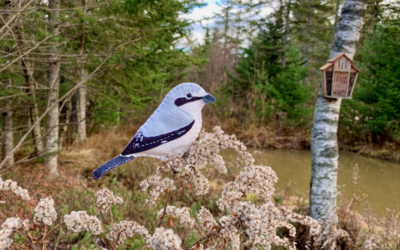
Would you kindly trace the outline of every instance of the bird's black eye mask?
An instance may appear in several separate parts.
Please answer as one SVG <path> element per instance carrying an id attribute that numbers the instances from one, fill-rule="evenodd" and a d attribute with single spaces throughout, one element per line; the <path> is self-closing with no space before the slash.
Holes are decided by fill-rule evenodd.
<path id="1" fill-rule="evenodd" d="M 187 97 L 182 97 L 175 100 L 175 105 L 179 107 L 180 106 L 184 105 L 184 104 L 199 100 L 203 98 L 204 97 L 193 97 L 191 93 L 187 94 Z"/>

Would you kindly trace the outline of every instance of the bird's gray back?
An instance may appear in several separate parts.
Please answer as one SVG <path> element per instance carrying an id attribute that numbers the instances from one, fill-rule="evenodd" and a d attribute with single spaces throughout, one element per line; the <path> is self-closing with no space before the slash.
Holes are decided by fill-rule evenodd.
<path id="1" fill-rule="evenodd" d="M 191 83 L 185 83 L 179 85 L 170 91 L 166 96 L 161 104 L 149 118 L 142 126 L 139 130 L 142 133 L 147 136 L 154 136 L 167 133 L 188 125 L 195 119 L 192 116 L 175 105 L 174 103 L 176 99 L 185 95 L 190 92 L 196 92 L 202 90 L 197 84 Z"/>

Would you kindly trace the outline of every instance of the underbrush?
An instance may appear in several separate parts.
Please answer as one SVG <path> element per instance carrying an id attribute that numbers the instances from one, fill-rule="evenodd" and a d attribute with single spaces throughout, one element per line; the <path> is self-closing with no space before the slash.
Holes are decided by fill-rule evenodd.
<path id="1" fill-rule="evenodd" d="M 180 224 L 179 219 L 165 213 L 166 204 L 173 205 L 177 208 L 186 208 L 191 218 L 196 218 L 202 209 L 206 209 L 217 219 L 238 213 L 221 210 L 217 204 L 224 187 L 229 183 L 235 182 L 243 169 L 242 165 L 247 165 L 244 159 L 238 159 L 238 164 L 227 166 L 225 174 L 214 167 L 203 168 L 199 170 L 200 175 L 210 178 L 207 195 L 196 195 L 199 189 L 195 182 L 176 177 L 176 175 L 169 172 L 162 173 L 160 177 L 168 177 L 174 180 L 175 188 L 171 193 L 167 190 L 162 191 L 151 206 L 145 201 L 149 199 L 149 193 L 140 190 L 140 184 L 158 171 L 156 166 L 165 166 L 165 162 L 150 158 L 139 158 L 113 170 L 99 180 L 94 180 L 90 174 L 95 168 L 116 155 L 121 151 L 130 137 L 135 133 L 135 128 L 124 127 L 120 129 L 102 132 L 91 136 L 87 142 L 66 147 L 60 158 L 61 166 L 59 170 L 60 176 L 49 180 L 47 171 L 39 164 L 19 166 L 2 175 L 2 179 L 12 179 L 30 191 L 30 200 L 23 202 L 3 191 L 1 198 L 14 203 L 11 210 L 8 204 L 2 204 L 1 223 L 10 217 L 29 219 L 35 216 L 35 207 L 46 197 L 53 197 L 58 220 L 50 226 L 38 225 L 31 221 L 25 235 L 14 234 L 15 249 L 33 249 L 33 243 L 53 249 L 116 249 L 118 244 L 106 238 L 113 225 L 127 219 L 142 226 L 152 234 L 160 225 L 160 211 L 164 211 L 162 227 L 166 229 L 172 228 L 182 241 L 181 246 L 185 249 L 207 248 L 207 244 L 217 243 L 217 249 L 232 248 L 227 242 L 233 241 L 228 237 L 220 242 L 221 237 L 211 237 L 207 240 L 199 241 L 215 229 L 201 230 L 196 227 L 189 229 Z M 392 210 L 386 219 L 374 217 L 367 208 L 366 213 L 360 214 L 353 208 L 358 204 L 368 204 L 358 197 L 350 197 L 349 201 L 342 197 L 338 213 L 340 221 L 338 228 L 325 227 L 322 234 L 314 238 L 310 235 L 309 227 L 297 222 L 290 224 L 280 224 L 276 229 L 277 241 L 286 239 L 287 247 L 272 244 L 272 249 L 286 249 L 296 243 L 296 249 L 398 249 L 400 227 L 397 216 Z M 278 211 L 289 211 L 304 216 L 308 214 L 308 201 L 292 197 L 287 197 L 286 190 L 273 193 L 273 186 L 268 186 L 272 196 L 262 196 L 249 192 L 239 199 L 240 204 L 254 204 L 254 206 L 261 206 L 270 199 Z M 87 211 L 88 216 L 95 216 L 102 221 L 104 232 L 96 235 L 84 230 L 74 233 L 68 230 L 62 219 L 73 211 Z M 123 198 L 124 203 L 112 205 L 106 214 L 102 214 L 96 204 L 96 192 L 105 188 L 112 190 L 114 196 Z M 126 239 L 117 249 L 144 249 L 147 242 L 143 237 L 136 235 Z M 239 221 L 237 234 L 242 235 L 244 240 L 248 240 L 246 228 Z"/>

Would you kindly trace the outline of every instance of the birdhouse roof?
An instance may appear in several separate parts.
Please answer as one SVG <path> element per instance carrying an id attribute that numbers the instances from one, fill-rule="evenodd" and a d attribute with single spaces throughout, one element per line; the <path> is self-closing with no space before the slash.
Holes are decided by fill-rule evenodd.
<path id="1" fill-rule="evenodd" d="M 345 54 L 338 54 L 338 55 L 330 59 L 329 59 L 328 63 L 327 63 L 320 68 L 321 71 L 326 70 L 333 66 L 335 61 L 337 61 L 339 58 L 344 57 L 351 62 L 352 69 L 353 67 L 357 72 L 361 72 L 361 70 L 354 65 L 353 60 L 352 60 Z"/>
<path id="2" fill-rule="evenodd" d="M 353 60 L 349 58 L 346 54 L 339 54 L 334 57 L 328 60 L 328 62 L 332 63 L 339 59 L 339 58 L 343 57 L 343 56 L 353 64 Z"/>
<path id="3" fill-rule="evenodd" d="M 326 64 L 319 69 L 320 70 L 322 71 L 327 69 L 333 66 L 335 64 L 331 63 L 328 63 Z"/>

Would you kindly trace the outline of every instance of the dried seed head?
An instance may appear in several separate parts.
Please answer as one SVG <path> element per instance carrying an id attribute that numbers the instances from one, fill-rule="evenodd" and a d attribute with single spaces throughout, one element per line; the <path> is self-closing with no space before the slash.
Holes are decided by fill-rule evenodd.
<path id="1" fill-rule="evenodd" d="M 99 235 L 103 230 L 101 224 L 101 222 L 97 217 L 88 215 L 86 211 L 74 211 L 70 213 L 72 214 L 66 215 L 64 217 L 64 221 L 67 227 L 67 229 L 73 232 L 78 233 L 84 231 L 89 231 L 93 233 L 95 235 Z"/>
<path id="2" fill-rule="evenodd" d="M 49 226 L 52 225 L 57 218 L 57 214 L 55 209 L 54 206 L 54 200 L 50 197 L 46 197 L 48 198 L 42 199 L 40 201 L 34 210 L 35 212 L 34 219 L 34 223 L 38 225 L 42 223 Z"/>
<path id="3" fill-rule="evenodd" d="M 17 182 L 10 180 L 3 181 L 1 177 L 0 178 L 0 191 L 10 191 L 14 193 L 14 194 L 18 196 L 23 200 L 30 200 L 30 198 L 29 194 L 27 190 L 22 188 L 17 185 Z"/>
<path id="4" fill-rule="evenodd" d="M 112 192 L 107 189 L 103 189 L 98 191 L 97 191 L 95 195 L 97 199 L 96 203 L 97 205 L 97 207 L 101 208 L 102 213 L 105 213 L 110 209 L 111 205 L 116 204 L 123 204 L 123 202 L 122 198 L 114 196 Z"/>

